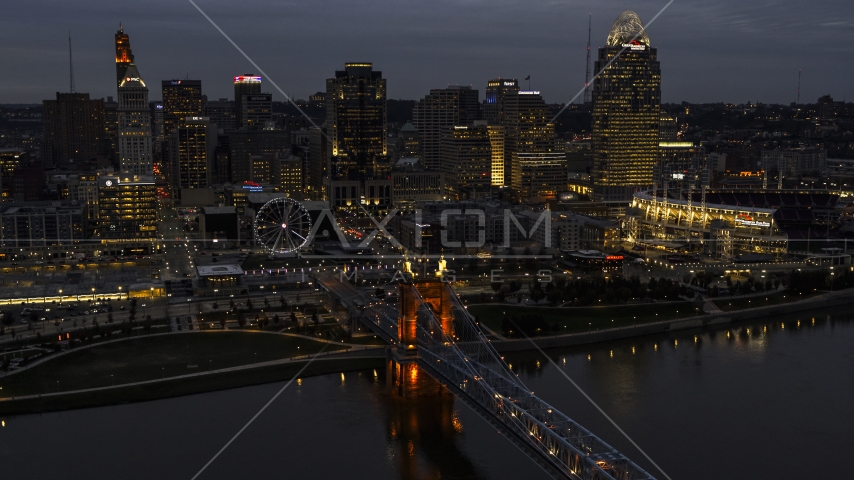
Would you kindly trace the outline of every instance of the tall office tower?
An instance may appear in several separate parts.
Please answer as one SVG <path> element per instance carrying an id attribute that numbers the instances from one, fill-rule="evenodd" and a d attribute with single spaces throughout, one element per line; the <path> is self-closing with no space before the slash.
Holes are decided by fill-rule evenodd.
<path id="1" fill-rule="evenodd" d="M 626 11 L 619 16 L 613 25 L 605 47 L 600 48 L 595 70 L 603 72 L 594 80 L 592 137 L 594 153 L 593 172 L 594 199 L 613 201 L 628 201 L 636 189 L 648 187 L 653 184 L 653 170 L 659 155 L 659 133 L 661 94 L 660 90 L 661 74 L 656 49 L 652 47 L 639 17 L 634 12 Z"/>
<path id="2" fill-rule="evenodd" d="M 130 47 L 129 36 L 123 32 L 123 28 L 120 23 L 120 27 L 115 36 L 116 63 L 117 81 L 117 87 L 126 76 L 125 71 L 129 65 L 133 62 L 134 58 Z"/>
<path id="3" fill-rule="evenodd" d="M 153 175 L 153 168 L 150 108 L 148 98 L 148 89 L 135 64 L 131 62 L 125 69 L 125 75 L 118 87 L 118 111 L 119 169 L 122 174 L 135 175 Z"/>
<path id="4" fill-rule="evenodd" d="M 488 125 L 488 131 L 491 148 L 491 185 L 496 186 L 503 186 L 505 179 L 505 128 L 501 125 Z"/>
<path id="5" fill-rule="evenodd" d="M 518 171 L 517 160 L 520 154 L 555 153 L 555 137 L 554 126 L 551 122 L 551 112 L 538 91 L 508 91 L 504 99 L 504 124 L 505 130 L 504 161 L 504 185 L 516 187 L 520 179 L 516 178 Z"/>
<path id="6" fill-rule="evenodd" d="M 389 171 L 387 159 L 386 94 L 386 82 L 380 71 L 372 71 L 372 63 L 347 63 L 344 70 L 336 71 L 334 78 L 327 79 L 327 90 L 326 94 L 329 171 L 328 175 L 331 180 L 356 180 L 360 181 L 377 178 L 385 175 Z"/>
<path id="7" fill-rule="evenodd" d="M 220 133 L 227 133 L 235 129 L 235 112 L 234 108 L 235 102 L 221 97 L 218 101 L 207 101 L 204 108 L 205 116 L 210 117 L 211 123 L 215 124 Z"/>
<path id="8" fill-rule="evenodd" d="M 272 121 L 272 94 L 266 93 L 243 95 L 242 99 L 240 103 L 242 112 L 240 116 L 241 120 L 240 128 L 254 130 L 264 128 L 266 123 Z"/>
<path id="9" fill-rule="evenodd" d="M 151 121 L 151 131 L 153 147 L 153 153 L 157 154 L 161 152 L 162 143 L 165 139 L 164 134 L 164 109 L 162 101 L 149 101 Z"/>
<path id="10" fill-rule="evenodd" d="M 212 180 L 215 184 L 231 183 L 231 165 L 230 138 L 229 134 L 219 133 L 217 136 L 217 143 L 214 149 L 213 169 Z"/>
<path id="11" fill-rule="evenodd" d="M 456 126 L 449 128 L 442 137 L 440 145 L 441 170 L 445 175 L 446 186 L 453 191 L 459 192 L 460 189 L 476 187 L 487 187 L 491 185 L 492 151 L 488 127 L 484 124 L 464 126 Z"/>
<path id="12" fill-rule="evenodd" d="M 178 152 L 173 165 L 174 172 L 172 186 L 176 189 L 183 189 L 206 188 L 211 185 L 213 156 L 217 140 L 215 128 L 208 117 L 188 117 L 180 121 L 172 137 L 173 151 Z"/>
<path id="13" fill-rule="evenodd" d="M 234 94 L 235 128 L 241 128 L 243 125 L 242 111 L 243 113 L 242 101 L 244 95 L 253 95 L 261 93 L 261 77 L 250 74 L 243 75 L 234 77 Z"/>
<path id="14" fill-rule="evenodd" d="M 274 154 L 289 151 L 289 145 L 288 136 L 284 130 L 237 130 L 230 133 L 228 142 L 230 150 L 231 181 L 236 184 L 252 180 L 252 157 L 262 155 L 266 153 Z"/>
<path id="15" fill-rule="evenodd" d="M 166 80 L 162 81 L 162 99 L 164 110 L 164 135 L 166 138 L 170 137 L 180 121 L 188 117 L 196 117 L 203 116 L 204 109 L 201 82 L 201 80 Z"/>
<path id="16" fill-rule="evenodd" d="M 483 116 L 489 125 L 504 125 L 504 99 L 506 95 L 520 91 L 517 79 L 504 79 L 498 78 L 489 81 L 486 90 L 486 96 L 483 106 Z"/>
<path id="17" fill-rule="evenodd" d="M 105 132 L 103 145 L 104 153 L 109 159 L 114 168 L 118 169 L 120 154 L 119 149 L 118 126 L 118 103 L 112 96 L 108 96 L 104 104 L 104 114 Z"/>
<path id="18" fill-rule="evenodd" d="M 43 100 L 44 143 L 43 156 L 45 167 L 87 170 L 95 165 L 97 156 L 102 152 L 105 132 L 104 105 L 103 100 L 90 100 L 88 93 L 56 93 L 56 100 Z"/>
<path id="19" fill-rule="evenodd" d="M 480 116 L 478 98 L 479 92 L 468 86 L 450 86 L 445 89 L 434 89 L 416 104 L 413 111 L 413 123 L 419 134 L 421 149 L 421 162 L 427 169 L 438 171 L 442 170 L 441 160 L 442 138 L 452 127 L 469 125 Z"/>

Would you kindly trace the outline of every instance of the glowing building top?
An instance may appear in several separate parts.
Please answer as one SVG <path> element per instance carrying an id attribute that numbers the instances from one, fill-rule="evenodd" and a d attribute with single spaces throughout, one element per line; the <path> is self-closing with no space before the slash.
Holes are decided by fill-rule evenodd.
<path id="1" fill-rule="evenodd" d="M 620 14 L 615 21 L 608 36 L 607 43 L 608 46 L 622 46 L 628 44 L 641 44 L 646 46 L 650 46 L 650 41 L 642 22 L 638 15 L 635 12 L 627 10 Z"/>

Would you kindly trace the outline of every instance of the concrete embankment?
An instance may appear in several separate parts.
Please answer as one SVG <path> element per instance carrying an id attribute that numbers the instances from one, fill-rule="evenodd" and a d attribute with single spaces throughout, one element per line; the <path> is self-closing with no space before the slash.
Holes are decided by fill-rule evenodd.
<path id="1" fill-rule="evenodd" d="M 667 333 L 680 330 L 725 324 L 778 315 L 795 313 L 844 305 L 854 304 L 854 288 L 829 293 L 794 302 L 764 307 L 757 307 L 727 312 L 721 312 L 675 320 L 664 321 L 591 332 L 532 338 L 539 348 L 554 348 L 610 341 L 647 335 Z M 493 346 L 500 352 L 522 351 L 535 349 L 529 339 L 512 339 L 492 341 Z M 568 308 L 567 315 L 572 313 Z"/>

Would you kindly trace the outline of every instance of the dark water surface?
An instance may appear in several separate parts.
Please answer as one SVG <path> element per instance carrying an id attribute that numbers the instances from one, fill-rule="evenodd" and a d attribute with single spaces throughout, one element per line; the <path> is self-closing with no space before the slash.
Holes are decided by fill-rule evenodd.
<path id="1" fill-rule="evenodd" d="M 772 478 L 814 478 L 820 471 L 832 478 L 854 478 L 848 465 L 854 442 L 854 315 L 844 308 L 750 322 L 713 331 L 689 331 L 598 345 L 551 350 L 547 352 L 673 479 Z M 406 400 L 385 394 L 383 373 L 368 371 L 310 378 L 292 384 L 198 479 L 533 479 L 548 478 L 533 462 L 467 407 L 450 396 Z M 0 432 L 0 479 L 72 478 L 103 479 L 190 479 L 284 384 L 280 383 L 136 404 L 7 418 Z M 659 479 L 665 478 L 539 353 L 507 354 L 513 369 L 540 396 L 644 466 Z"/>

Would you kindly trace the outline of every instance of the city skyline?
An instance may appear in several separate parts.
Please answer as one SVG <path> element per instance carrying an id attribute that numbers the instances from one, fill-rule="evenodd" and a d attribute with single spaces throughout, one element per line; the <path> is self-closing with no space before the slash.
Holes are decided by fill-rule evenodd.
<path id="1" fill-rule="evenodd" d="M 540 90 L 548 103 L 566 103 L 583 87 L 587 34 L 587 12 L 593 13 L 592 50 L 604 46 L 608 30 L 619 12 L 631 8 L 645 20 L 652 17 L 666 2 L 612 2 L 571 5 L 473 2 L 454 6 L 454 16 L 442 17 L 450 4 L 440 3 L 402 8 L 381 2 L 357 8 L 351 5 L 282 5 L 257 2 L 241 7 L 240 15 L 213 1 L 198 4 L 292 97 L 303 98 L 323 89 L 329 71 L 344 62 L 371 61 L 389 80 L 388 99 L 420 99 L 428 90 L 458 84 L 482 90 L 491 77 L 531 78 L 531 88 Z M 835 1 L 803 12 L 792 1 L 773 2 L 772 9 L 728 3 L 709 5 L 681 0 L 672 4 L 649 30 L 665 67 L 661 101 L 791 103 L 797 97 L 798 69 L 803 69 L 801 103 L 812 102 L 824 93 L 846 100 L 845 78 L 850 77 L 850 53 L 833 41 L 854 24 L 847 4 Z M 39 20 L 48 33 L 29 40 L 25 47 L 6 47 L 7 68 L 0 76 L 4 88 L 0 103 L 36 103 L 68 90 L 67 76 L 57 73 L 68 71 L 67 31 L 70 25 L 74 46 L 76 89 L 98 99 L 116 94 L 105 58 L 113 57 L 110 38 L 121 21 L 132 38 L 136 61 L 146 66 L 146 77 L 152 81 L 187 77 L 204 80 L 208 99 L 233 96 L 232 77 L 253 69 L 188 3 L 104 4 L 90 2 L 84 7 L 51 6 L 56 14 Z M 33 15 L 52 2 L 16 6 L 3 28 L 7 45 L 16 45 Z M 801 33 L 798 43 L 786 44 L 778 32 Z M 31 81 L 16 80 L 22 71 L 30 72 Z M 321 23 L 332 28 L 308 30 L 306 26 Z M 277 102 L 285 99 L 270 87 Z"/>

